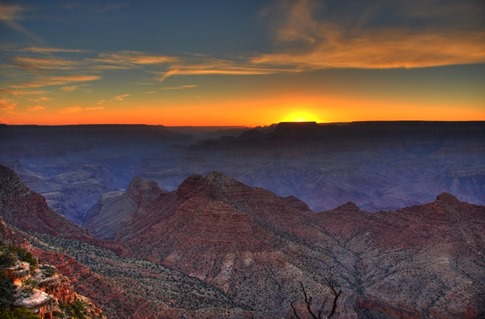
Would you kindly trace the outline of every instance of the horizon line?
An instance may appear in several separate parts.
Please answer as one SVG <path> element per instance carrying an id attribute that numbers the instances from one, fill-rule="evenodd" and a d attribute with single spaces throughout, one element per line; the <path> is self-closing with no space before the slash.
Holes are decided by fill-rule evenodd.
<path id="1" fill-rule="evenodd" d="M 346 121 L 328 122 L 306 121 L 285 121 L 275 122 L 264 125 L 244 125 L 240 124 L 216 125 L 171 125 L 157 124 L 135 123 L 84 123 L 62 124 L 35 124 L 31 123 L 21 124 L 16 124 L 0 123 L 0 126 L 12 126 L 10 127 L 18 126 L 56 127 L 77 126 L 136 126 L 169 127 L 179 128 L 198 127 L 221 127 L 244 128 L 252 128 L 276 125 L 284 123 L 301 124 L 307 124 L 312 123 L 320 125 L 339 124 L 362 123 L 415 123 L 419 122 L 440 123 L 477 122 L 485 122 L 485 120 L 424 120 L 414 119 L 412 120 L 364 120 Z"/>

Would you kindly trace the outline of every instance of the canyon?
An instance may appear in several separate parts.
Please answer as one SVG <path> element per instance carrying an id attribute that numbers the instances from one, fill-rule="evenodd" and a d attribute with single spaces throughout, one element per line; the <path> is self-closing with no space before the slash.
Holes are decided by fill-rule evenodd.
<path id="1" fill-rule="evenodd" d="M 308 315 L 302 288 L 312 299 L 312 308 L 330 314 L 334 288 L 340 291 L 335 318 L 480 318 L 485 316 L 484 281 L 485 127 L 484 122 L 400 122 L 312 123 L 281 123 L 263 127 L 169 127 L 140 125 L 0 126 L 0 216 L 22 245 L 36 258 L 49 265 L 68 280 L 76 292 L 85 296 L 108 318 L 287 318 Z"/>
<path id="2" fill-rule="evenodd" d="M 39 195 L 29 189 L 12 170 L 3 167 L 1 171 L 0 216 L 18 229 L 32 245 L 32 252 L 42 256 L 72 279 L 73 286 L 103 308 L 106 316 L 116 318 L 181 318 L 185 317 L 266 318 L 288 318 L 294 315 L 291 305 L 305 318 L 306 311 L 301 285 L 312 298 L 315 309 L 323 305 L 322 311 L 329 314 L 333 295 L 328 281 L 341 292 L 335 318 L 482 318 L 485 314 L 483 292 L 485 288 L 483 247 L 485 243 L 485 206 L 467 203 L 448 193 L 440 193 L 433 201 L 392 211 L 366 212 L 350 201 L 330 210 L 313 211 L 302 201 L 292 196 L 282 197 L 262 188 L 250 186 L 220 172 L 190 175 L 173 191 L 164 190 L 155 182 L 138 177 L 132 179 L 127 189 L 106 194 L 87 213 L 83 227 L 72 225 L 65 217 L 57 216 L 72 233 L 59 231 L 59 235 L 53 234 L 50 227 L 41 229 L 22 216 L 28 216 L 32 205 L 21 204 L 23 200 L 37 200 L 39 224 L 44 223 L 44 215 L 54 214 Z M 13 201 L 20 203 L 14 214 L 10 213 Z"/>
<path id="3" fill-rule="evenodd" d="M 30 188 L 46 198 L 48 206 L 78 224 L 85 222 L 87 212 L 107 193 L 125 191 L 132 179 L 138 177 L 153 181 L 166 191 L 173 191 L 190 175 L 219 171 L 235 178 L 250 186 L 265 188 L 282 197 L 295 196 L 301 199 L 314 211 L 329 210 L 350 201 L 367 211 L 393 210 L 432 201 L 439 193 L 449 192 L 470 203 L 485 205 L 485 122 L 438 122 L 402 121 L 396 122 L 307 123 L 281 123 L 257 128 L 227 127 L 173 127 L 138 125 L 117 125 L 41 126 L 0 126 L 0 163 L 16 171 Z"/>

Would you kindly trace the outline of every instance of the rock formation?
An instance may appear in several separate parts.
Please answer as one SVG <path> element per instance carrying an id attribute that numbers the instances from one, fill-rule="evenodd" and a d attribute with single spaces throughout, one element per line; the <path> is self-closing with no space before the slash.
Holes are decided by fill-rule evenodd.
<path id="1" fill-rule="evenodd" d="M 47 264 L 39 264 L 38 259 L 28 251 L 33 249 L 25 240 L 8 226 L 4 221 L 0 219 L 0 277 L 2 295 L 0 308 L 0 314 L 6 316 L 20 309 L 37 315 L 43 319 L 65 318 L 67 316 L 75 318 L 93 318 L 106 319 L 101 310 L 94 305 L 88 298 L 75 292 L 69 278 L 59 273 L 55 267 Z"/>
<path id="2" fill-rule="evenodd" d="M 42 196 L 32 191 L 23 183 L 15 172 L 0 164 L 0 216 L 8 223 L 13 226 L 32 232 L 46 233 L 58 236 L 81 237 L 86 235 L 85 231 L 50 209 Z"/>
<path id="3" fill-rule="evenodd" d="M 53 251 L 51 246 L 43 244 L 37 236 L 42 235 L 82 240 L 104 246 L 119 251 L 118 247 L 88 237 L 86 231 L 69 221 L 64 217 L 55 213 L 47 206 L 43 197 L 32 191 L 21 182 L 17 174 L 0 164 L 0 239 L 2 243 L 13 244 L 27 249 L 35 256 L 51 265 L 55 266 L 60 276 L 71 282 L 76 291 L 88 296 L 105 309 L 105 313 L 111 318 L 128 318 L 132 312 L 139 311 L 141 318 L 156 318 L 156 314 L 148 309 L 143 309 L 144 301 L 134 296 L 129 296 L 113 282 L 93 272 L 73 258 L 58 251 Z M 40 300 L 44 294 L 37 292 L 33 301 Z M 44 298 L 49 300 L 49 305 L 52 305 L 52 298 Z M 39 234 L 26 233 L 25 231 L 39 233 Z M 13 230 L 9 224 L 18 228 Z M 39 248 L 38 245 L 43 245 L 44 249 Z M 57 290 L 59 288 L 47 288 Z"/>
<path id="4" fill-rule="evenodd" d="M 189 176 L 175 191 L 165 192 L 154 183 L 138 178 L 133 180 L 126 192 L 107 195 L 92 211 L 88 225 L 90 232 L 102 237 L 103 241 L 90 239 L 86 236 L 69 237 L 63 229 L 56 229 L 63 236 L 57 237 L 50 223 L 56 219 L 37 196 L 17 180 L 10 170 L 2 181 L 0 213 L 22 229 L 38 231 L 43 234 L 23 234 L 19 241 L 27 239 L 32 243 L 31 253 L 57 268 L 62 275 L 68 277 L 74 288 L 104 307 L 105 314 L 114 318 L 181 318 L 185 317 L 268 318 L 291 317 L 293 305 L 300 311 L 305 309 L 300 282 L 316 306 L 324 304 L 324 313 L 328 313 L 332 294 L 326 279 L 342 292 L 337 305 L 336 318 L 481 318 L 485 315 L 484 301 L 483 248 L 485 244 L 485 207 L 466 203 L 447 193 L 439 194 L 435 201 L 394 211 L 367 213 L 351 202 L 327 211 L 313 212 L 296 197 L 280 197 L 264 189 L 251 187 L 219 172 Z M 40 203 L 34 215 L 40 226 L 25 221 L 29 205 L 24 200 Z M 18 238 L 9 231 L 2 233 L 2 238 Z M 117 247 L 122 256 L 104 247 Z M 14 208 L 14 198 L 20 208 Z M 11 208 L 19 214 L 10 214 Z"/>
<path id="5" fill-rule="evenodd" d="M 296 198 L 282 198 L 260 188 L 251 188 L 221 173 L 213 172 L 206 176 L 192 175 L 185 180 L 176 191 L 168 193 L 150 188 L 150 195 L 139 201 L 130 215 L 123 215 L 124 221 L 117 233 L 117 241 L 134 255 L 185 272 L 221 289 L 234 300 L 256 311 L 285 316 L 291 314 L 290 303 L 301 299 L 299 282 L 303 282 L 315 299 L 315 303 L 321 302 L 330 293 L 323 278 L 328 277 L 343 291 L 338 311 L 342 317 L 431 318 L 465 318 L 482 315 L 484 311 L 482 294 L 484 278 L 480 269 L 481 249 L 485 243 L 485 207 L 465 203 L 446 193 L 439 195 L 433 203 L 405 208 L 394 212 L 365 213 L 351 202 L 329 211 L 313 213 Z M 117 215 L 112 212 L 99 212 L 103 214 Z"/>
<path id="6" fill-rule="evenodd" d="M 35 256 L 55 267 L 64 276 L 69 279 L 75 289 L 88 297 L 103 308 L 103 313 L 109 318 L 154 319 L 163 318 L 200 318 L 213 317 L 240 318 L 247 315 L 254 316 L 255 312 L 242 309 L 225 295 L 222 291 L 186 274 L 139 259 L 132 259 L 119 256 L 114 252 L 123 253 L 119 245 L 104 241 L 95 240 L 85 235 L 79 236 L 69 236 L 63 229 L 59 229 L 60 238 L 40 227 L 40 233 L 27 233 L 19 229 L 13 231 L 5 222 L 0 222 L 0 239 L 25 246 Z M 3 185 L 5 202 L 9 202 L 14 198 L 19 200 L 19 207 L 25 207 L 29 204 L 21 202 L 38 196 L 22 184 L 13 172 L 8 171 L 12 178 L 6 179 Z M 150 198 L 150 187 L 153 183 L 135 180 L 132 188 L 134 199 L 144 202 L 143 198 Z M 24 298 L 22 302 L 38 305 L 46 303 L 42 311 L 52 308 L 52 298 L 47 298 L 44 293 L 35 291 L 34 298 Z M 47 220 L 52 211 L 42 204 L 36 212 L 40 220 Z M 18 189 L 22 189 L 26 192 L 35 196 L 18 197 Z M 31 224 L 18 222 L 18 227 L 30 230 Z M 8 207 L 2 207 L 0 213 L 9 216 Z M 28 213 L 18 210 L 24 216 Z M 90 268 L 95 269 L 96 274 Z"/>

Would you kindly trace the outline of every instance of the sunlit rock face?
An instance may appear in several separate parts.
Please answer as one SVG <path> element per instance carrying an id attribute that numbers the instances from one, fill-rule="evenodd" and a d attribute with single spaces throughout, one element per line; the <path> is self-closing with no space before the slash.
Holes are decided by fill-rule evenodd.
<path id="1" fill-rule="evenodd" d="M 43 253 L 48 253 L 32 246 L 27 239 L 34 239 L 22 231 L 13 230 L 5 221 L 0 218 L 0 273 L 2 285 L 2 297 L 1 301 L 2 315 L 10 318 L 9 312 L 16 318 L 13 313 L 17 310 L 21 310 L 31 314 L 35 314 L 44 319 L 64 318 L 72 315 L 75 308 L 82 312 L 84 318 L 95 318 L 106 319 L 107 317 L 102 314 L 102 310 L 98 307 L 88 298 L 78 293 L 71 283 L 71 279 L 59 272 L 57 268 L 50 264 L 44 264 L 44 259 L 38 259 Z M 57 253 L 56 264 L 65 256 Z"/>

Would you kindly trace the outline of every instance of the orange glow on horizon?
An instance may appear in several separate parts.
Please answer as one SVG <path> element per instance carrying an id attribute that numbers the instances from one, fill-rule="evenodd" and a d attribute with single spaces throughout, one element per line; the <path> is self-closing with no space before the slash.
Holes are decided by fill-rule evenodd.
<path id="1" fill-rule="evenodd" d="M 314 115 L 309 112 L 300 110 L 291 113 L 287 115 L 287 116 L 283 118 L 282 122 L 315 122 L 319 123 L 322 122 L 321 120 Z"/>
<path id="2" fill-rule="evenodd" d="M 225 99 L 215 100 L 156 102 L 152 100 L 127 100 L 114 105 L 97 106 L 89 101 L 80 101 L 78 105 L 66 107 L 53 101 L 40 108 L 17 108 L 15 112 L 1 114 L 0 123 L 16 125 L 26 124 L 49 125 L 98 124 L 140 124 L 174 126 L 245 126 L 249 127 L 264 126 L 280 122 L 292 122 L 313 121 L 318 123 L 327 122 L 414 120 L 449 121 L 485 120 L 485 112 L 481 106 L 462 108 L 442 103 L 409 105 L 409 103 L 374 99 L 370 100 L 337 97 L 281 96 L 256 99 L 241 99 L 230 101 Z"/>

